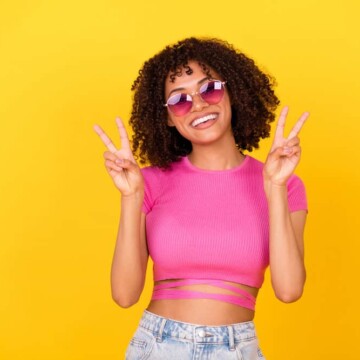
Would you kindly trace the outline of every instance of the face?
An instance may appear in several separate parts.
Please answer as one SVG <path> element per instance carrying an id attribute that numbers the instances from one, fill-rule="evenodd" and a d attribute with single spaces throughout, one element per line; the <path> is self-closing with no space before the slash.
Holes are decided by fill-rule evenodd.
<path id="1" fill-rule="evenodd" d="M 225 91 L 221 100 L 216 104 L 210 104 L 203 100 L 199 94 L 193 94 L 199 91 L 200 87 L 209 80 L 208 76 L 203 72 L 199 64 L 194 61 L 189 61 L 189 65 L 194 72 L 188 76 L 184 70 L 180 77 L 176 77 L 174 82 L 170 82 L 170 77 L 168 76 L 165 83 L 165 98 L 166 100 L 171 96 L 182 93 L 192 94 L 192 107 L 186 114 L 177 116 L 168 109 L 168 126 L 175 126 L 179 133 L 194 144 L 206 144 L 213 143 L 225 137 L 233 137 L 231 126 L 231 107 L 229 95 L 225 85 Z M 225 81 L 216 72 L 210 69 L 211 79 Z"/>

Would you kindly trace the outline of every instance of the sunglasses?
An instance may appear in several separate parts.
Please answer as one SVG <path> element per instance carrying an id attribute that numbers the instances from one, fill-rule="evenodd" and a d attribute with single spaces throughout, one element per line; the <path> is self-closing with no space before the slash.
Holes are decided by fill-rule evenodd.
<path id="1" fill-rule="evenodd" d="M 190 94 L 184 93 L 180 93 L 169 97 L 165 105 L 175 116 L 182 116 L 186 114 L 191 110 L 193 103 L 193 95 L 199 94 L 202 100 L 210 105 L 219 103 L 222 99 L 225 91 L 224 84 L 225 86 L 226 81 L 215 80 L 211 80 L 200 86 L 199 91 Z"/>

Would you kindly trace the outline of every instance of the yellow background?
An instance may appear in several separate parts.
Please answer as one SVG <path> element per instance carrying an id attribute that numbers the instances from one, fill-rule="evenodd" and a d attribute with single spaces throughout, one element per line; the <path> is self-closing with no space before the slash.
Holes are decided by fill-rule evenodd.
<path id="1" fill-rule="evenodd" d="M 268 275 L 258 300 L 256 322 L 262 348 L 268 360 L 327 359 L 358 359 L 359 331 L 359 200 L 359 63 L 359 3 L 355 1 L 304 0 L 175 2 L 165 1 L 26 1 L 2 2 L 0 9 L 0 143 L 1 165 L 0 192 L 0 356 L 0 360 L 120 359 L 150 297 L 151 273 L 140 302 L 130 309 L 122 310 L 111 300 L 109 275 L 119 217 L 120 197 L 104 168 L 102 155 L 105 148 L 92 128 L 94 123 L 100 123 L 118 146 L 119 142 L 115 121 L 117 114 L 128 120 L 132 96 L 130 87 L 142 63 L 166 45 L 188 36 L 213 36 L 228 40 L 256 60 L 259 65 L 277 78 L 277 91 L 282 103 L 290 106 L 287 132 L 303 110 L 312 113 L 301 133 L 303 156 L 297 172 L 306 184 L 310 208 L 306 232 L 306 261 L 308 276 L 305 294 L 299 302 L 287 305 L 276 300 L 270 287 Z M 263 161 L 271 143 L 267 139 L 253 155 Z"/>

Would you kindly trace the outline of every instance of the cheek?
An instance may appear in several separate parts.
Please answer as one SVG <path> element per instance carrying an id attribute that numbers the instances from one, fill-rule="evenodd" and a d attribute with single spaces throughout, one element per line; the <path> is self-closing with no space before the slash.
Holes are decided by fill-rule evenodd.
<path id="1" fill-rule="evenodd" d="M 171 120 L 168 121 L 172 121 L 172 125 L 168 125 L 171 126 L 169 127 L 176 128 L 177 132 L 184 138 L 190 141 L 188 130 L 183 126 L 181 121 Z"/>
<path id="2" fill-rule="evenodd" d="M 176 127 L 178 130 L 182 128 L 182 124 L 186 121 L 183 118 L 174 116 L 174 115 L 168 112 L 167 117 L 167 125 L 171 127 Z"/>
<path id="3" fill-rule="evenodd" d="M 176 116 L 168 110 L 167 113 L 167 125 L 171 127 L 175 127 L 177 128 L 181 127 L 181 123 L 184 122 L 184 119 L 181 117 Z"/>

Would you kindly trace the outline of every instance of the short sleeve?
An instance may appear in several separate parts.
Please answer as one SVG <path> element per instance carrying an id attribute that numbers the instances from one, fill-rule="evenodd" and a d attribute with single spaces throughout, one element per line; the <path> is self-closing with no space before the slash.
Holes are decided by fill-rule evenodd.
<path id="1" fill-rule="evenodd" d="M 146 215 L 152 210 L 154 203 L 155 196 L 158 183 L 158 178 L 155 169 L 152 167 L 146 167 L 141 169 L 142 174 L 144 178 L 144 198 L 142 206 L 142 210 Z"/>
<path id="2" fill-rule="evenodd" d="M 292 175 L 288 181 L 287 185 L 288 193 L 288 203 L 290 212 L 292 212 L 300 210 L 306 210 L 307 213 L 308 211 L 308 206 L 306 194 L 306 190 L 303 181 L 296 175 Z"/>
<path id="3" fill-rule="evenodd" d="M 144 199 L 141 210 L 147 215 L 151 210 L 152 206 L 152 202 L 149 195 L 149 192 L 145 183 L 145 188 Z"/>

